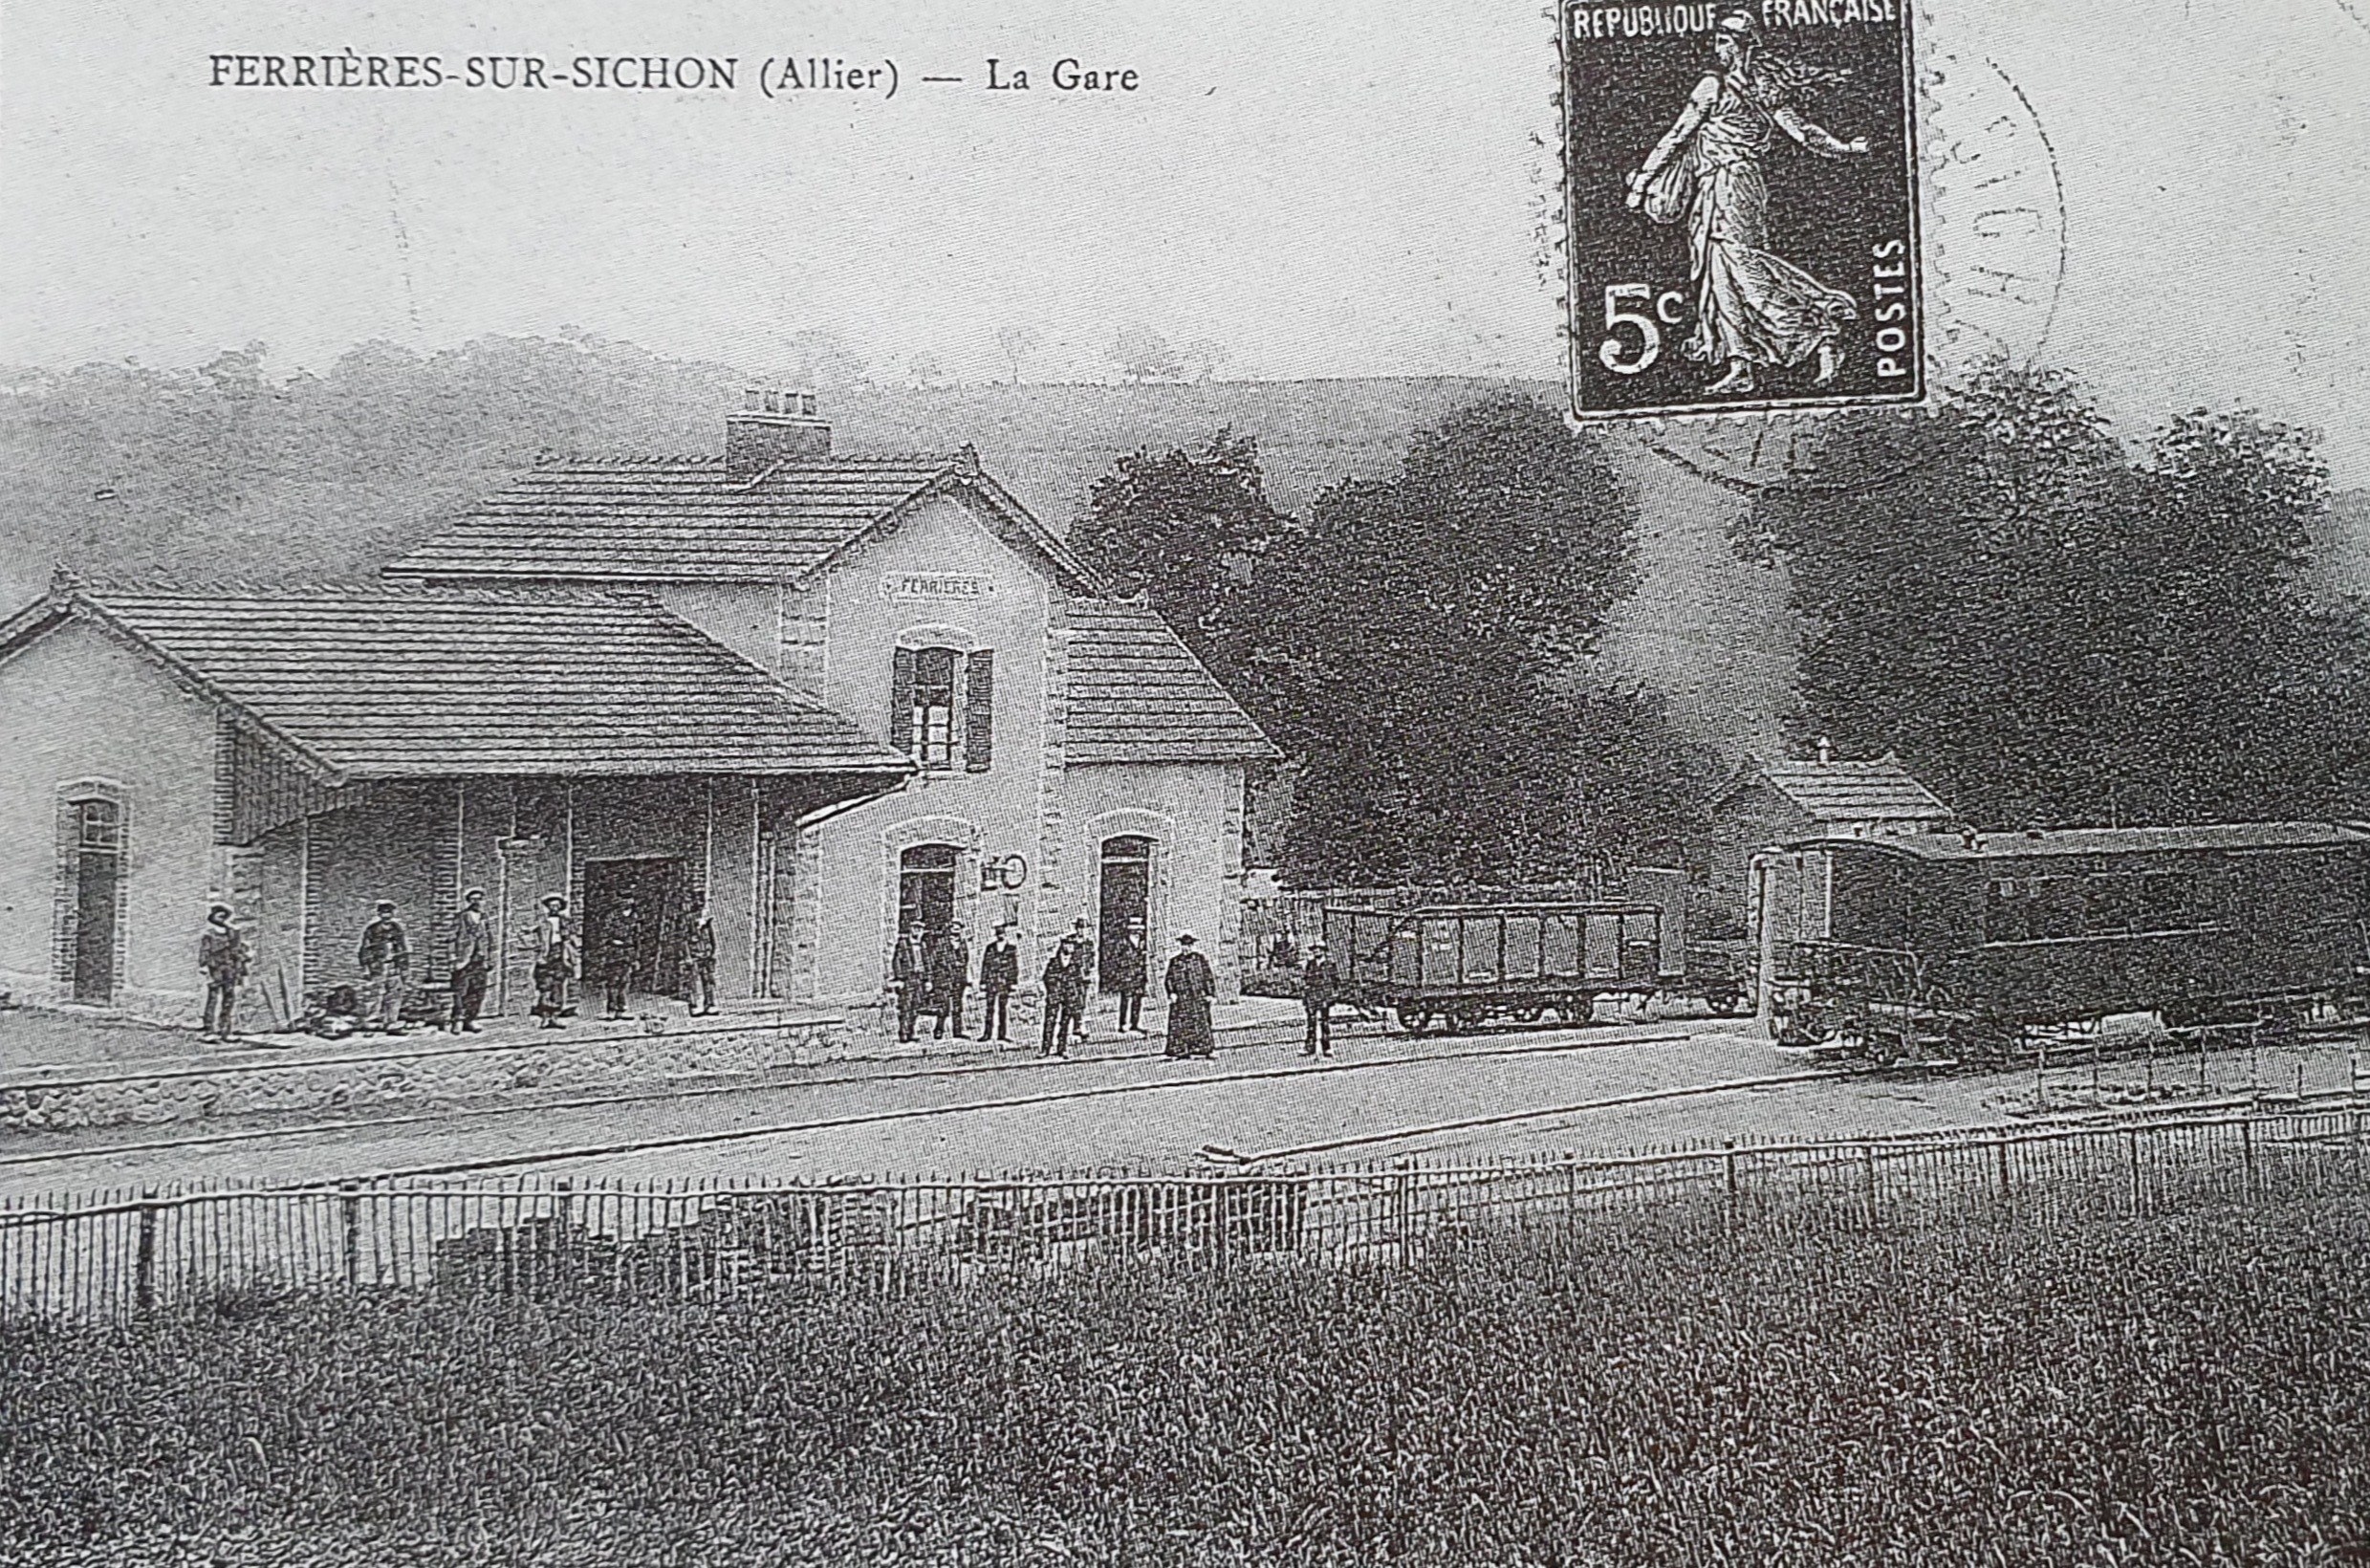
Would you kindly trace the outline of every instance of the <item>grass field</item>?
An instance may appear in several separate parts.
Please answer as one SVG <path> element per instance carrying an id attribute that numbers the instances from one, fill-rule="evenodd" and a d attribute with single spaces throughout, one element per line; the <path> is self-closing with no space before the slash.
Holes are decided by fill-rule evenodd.
<path id="1" fill-rule="evenodd" d="M 221 1301 L 207 1318 L 107 1333 L 13 1332 L 0 1345 L 0 1559 L 14 1563 L 717 1565 L 832 1563 L 1680 1565 L 2336 1563 L 2370 1560 L 2370 1203 L 2355 1201 L 2213 1208 L 2167 1219 L 1797 1239 L 1760 1230 L 1707 1244 L 1693 1227 L 1638 1220 L 1592 1233 L 1471 1240 L 1409 1269 L 1083 1273 L 1033 1287 L 893 1300 L 771 1297 L 720 1306 L 616 1307 L 408 1298 Z"/>

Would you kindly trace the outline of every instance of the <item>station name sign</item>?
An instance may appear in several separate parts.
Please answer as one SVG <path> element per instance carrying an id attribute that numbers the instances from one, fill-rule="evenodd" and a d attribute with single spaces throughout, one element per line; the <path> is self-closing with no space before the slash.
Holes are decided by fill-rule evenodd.
<path id="1" fill-rule="evenodd" d="M 993 597 L 997 591 L 994 578 L 983 574 L 924 573 L 886 574 L 880 581 L 882 598 L 895 602 L 963 602 L 983 600 Z"/>

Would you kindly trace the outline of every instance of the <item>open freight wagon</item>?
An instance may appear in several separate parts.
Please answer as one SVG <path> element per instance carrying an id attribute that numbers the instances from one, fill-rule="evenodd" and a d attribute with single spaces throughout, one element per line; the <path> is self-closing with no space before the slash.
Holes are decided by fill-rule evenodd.
<path id="1" fill-rule="evenodd" d="M 1585 903 L 1430 905 L 1407 909 L 1327 908 L 1324 925 L 1327 945 L 1342 975 L 1347 999 L 1365 1011 L 1388 1010 L 1401 1028 L 1416 1034 L 1440 1026 L 1466 1031 L 1496 1016 L 1532 1023 L 1552 1013 L 1566 1024 L 1587 1021 L 1603 996 L 1629 996 L 1642 1001 L 1684 981 L 1685 924 L 1653 903 Z"/>

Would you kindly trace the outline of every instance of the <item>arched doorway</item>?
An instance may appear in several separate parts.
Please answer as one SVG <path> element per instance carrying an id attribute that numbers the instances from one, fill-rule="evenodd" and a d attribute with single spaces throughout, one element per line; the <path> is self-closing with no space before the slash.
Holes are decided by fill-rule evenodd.
<path id="1" fill-rule="evenodd" d="M 959 846 L 939 843 L 914 845 L 901 852 L 899 869 L 899 926 L 924 933 L 946 930 L 955 921 Z"/>
<path id="2" fill-rule="evenodd" d="M 116 801 L 92 797 L 72 803 L 74 850 L 71 861 L 72 899 L 75 917 L 72 985 L 75 1001 L 102 1004 L 111 1003 L 117 983 L 117 926 L 123 846 L 121 810 Z"/>
<path id="3" fill-rule="evenodd" d="M 1148 926 L 1152 879 L 1153 839 L 1140 835 L 1121 835 L 1103 839 L 1100 848 L 1099 878 L 1099 952 L 1115 953 L 1120 941 L 1132 932 L 1143 941 L 1148 954 L 1151 945 Z M 1112 965 L 1101 964 L 1101 990 L 1116 990 Z"/>

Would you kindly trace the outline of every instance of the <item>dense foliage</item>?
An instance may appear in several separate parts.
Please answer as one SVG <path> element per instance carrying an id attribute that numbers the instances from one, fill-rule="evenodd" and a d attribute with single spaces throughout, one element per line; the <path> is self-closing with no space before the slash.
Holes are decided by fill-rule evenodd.
<path id="1" fill-rule="evenodd" d="M 1673 731 L 1657 701 L 1606 681 L 1592 657 L 1610 610 L 1636 587 L 1637 503 L 1594 439 L 1573 434 L 1553 411 L 1524 397 L 1499 396 L 1468 405 L 1414 438 L 1396 478 L 1344 480 L 1322 492 L 1305 520 L 1279 516 L 1267 505 L 1252 443 L 1223 431 L 1201 450 L 1136 454 L 1099 485 L 1071 538 L 1124 584 L 1141 589 L 1252 709 L 1297 768 L 1283 868 L 1295 885 L 1479 884 L 1565 882 L 1592 863 L 1618 864 L 1678 836 L 1693 819 L 1705 758 Z"/>
<path id="2" fill-rule="evenodd" d="M 1993 368 L 1925 413 L 1840 415 L 1826 426 L 1814 474 L 1767 493 L 1743 525 L 1747 550 L 1786 563 L 1793 601 L 1809 625 L 1797 673 L 1804 736 L 1829 735 L 1847 756 L 1894 751 L 1970 821 L 1993 827 L 2352 815 L 2366 773 L 2359 631 L 2350 620 L 2319 613 L 2301 587 L 2309 550 L 2329 516 L 2326 478 L 2308 434 L 2239 413 L 2178 418 L 2138 457 L 2123 448 L 2078 388 L 2060 373 Z"/>
<path id="3" fill-rule="evenodd" d="M 311 1300 L 109 1334 L 13 1333 L 0 1339 L 0 1561 L 70 1568 L 91 1563 L 750 1564 L 1056 1564 L 1799 1565 L 2334 1564 L 2370 1549 L 2370 1211 L 2358 1200 L 2206 1209 L 2183 1217 L 1795 1238 L 1755 1229 L 1708 1246 L 1685 1228 L 1637 1219 L 1602 1232 L 1465 1243 L 1405 1271 L 1081 1272 L 1044 1284 L 903 1299 L 758 1297 L 722 1306 L 544 1306 L 405 1297 Z"/>

